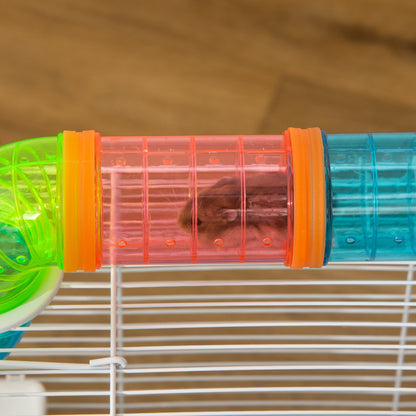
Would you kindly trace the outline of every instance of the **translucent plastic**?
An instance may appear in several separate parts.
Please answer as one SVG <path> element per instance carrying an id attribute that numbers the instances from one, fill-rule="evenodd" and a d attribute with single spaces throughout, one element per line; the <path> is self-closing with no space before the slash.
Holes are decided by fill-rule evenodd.
<path id="1" fill-rule="evenodd" d="M 284 137 L 280 135 L 268 136 L 123 137 L 102 137 L 101 162 L 103 213 L 102 233 L 103 237 L 103 264 L 126 264 L 264 261 L 284 262 L 287 251 L 287 209 L 288 153 Z"/>
<path id="2" fill-rule="evenodd" d="M 45 266 L 56 264 L 57 232 L 57 191 L 56 182 L 57 160 L 56 154 L 57 146 L 56 136 L 31 140 L 27 140 L 0 148 L 0 314 L 18 306 L 27 300 L 37 289 L 42 284 Z"/>
<path id="3" fill-rule="evenodd" d="M 0 333 L 0 348 L 3 349 L 9 348 L 13 348 L 19 343 L 25 332 L 23 331 L 8 331 L 6 332 Z M 10 353 L 6 352 L 4 353 L 0 353 L 0 359 L 2 359 L 6 358 L 9 354 Z M 24 327 L 29 326 L 30 322 L 25 323 L 27 324 L 21 325 Z"/>
<path id="4" fill-rule="evenodd" d="M 329 134 L 327 137 L 332 189 L 332 247 L 330 257 L 331 261 L 416 260 L 415 236 L 416 204 L 416 133 L 381 133 L 379 134 Z"/>

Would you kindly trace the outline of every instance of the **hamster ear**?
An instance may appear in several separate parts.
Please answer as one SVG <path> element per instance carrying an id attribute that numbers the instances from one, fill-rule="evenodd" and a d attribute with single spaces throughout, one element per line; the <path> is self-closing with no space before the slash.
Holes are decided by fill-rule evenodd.
<path id="1" fill-rule="evenodd" d="M 233 177 L 224 177 L 219 180 L 214 186 L 217 188 L 219 188 L 225 186 L 234 186 L 239 185 L 240 181 L 239 177 L 235 176 Z"/>
<path id="2" fill-rule="evenodd" d="M 232 222 L 236 220 L 238 216 L 238 211 L 235 209 L 224 209 L 221 213 L 222 218 L 227 222 Z"/>

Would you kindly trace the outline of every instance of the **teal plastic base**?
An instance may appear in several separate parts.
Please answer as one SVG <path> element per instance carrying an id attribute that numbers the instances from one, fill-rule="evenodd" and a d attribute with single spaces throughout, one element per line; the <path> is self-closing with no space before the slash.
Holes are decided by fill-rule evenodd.
<path id="1" fill-rule="evenodd" d="M 9 348 L 13 348 L 19 343 L 23 336 L 25 332 L 23 331 L 6 331 L 8 332 L 0 333 L 0 349 Z M 2 359 L 6 358 L 9 354 L 9 352 L 0 352 L 0 359 Z M 21 326 L 26 327 L 30 325 L 30 321 Z"/>

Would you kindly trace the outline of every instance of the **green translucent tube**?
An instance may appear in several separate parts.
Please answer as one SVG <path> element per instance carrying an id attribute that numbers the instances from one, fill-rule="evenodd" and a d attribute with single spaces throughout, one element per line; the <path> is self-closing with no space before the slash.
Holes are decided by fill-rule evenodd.
<path id="1" fill-rule="evenodd" d="M 57 185 L 57 168 L 61 163 L 57 153 L 57 137 L 45 137 L 14 143 L 0 148 L 0 314 L 8 311 L 25 302 L 42 284 L 45 274 L 45 267 L 57 264 L 57 226 L 59 213 L 57 201 L 60 191 Z"/>

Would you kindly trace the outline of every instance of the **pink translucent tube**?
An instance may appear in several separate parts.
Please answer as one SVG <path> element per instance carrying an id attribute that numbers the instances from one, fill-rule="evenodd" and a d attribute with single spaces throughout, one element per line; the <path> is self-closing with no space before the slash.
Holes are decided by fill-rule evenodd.
<path id="1" fill-rule="evenodd" d="M 103 264 L 119 264 L 241 262 L 285 261 L 289 242 L 288 227 L 291 201 L 288 201 L 288 183 L 291 179 L 289 142 L 283 135 L 251 136 L 105 137 L 101 137 L 102 223 Z"/>

